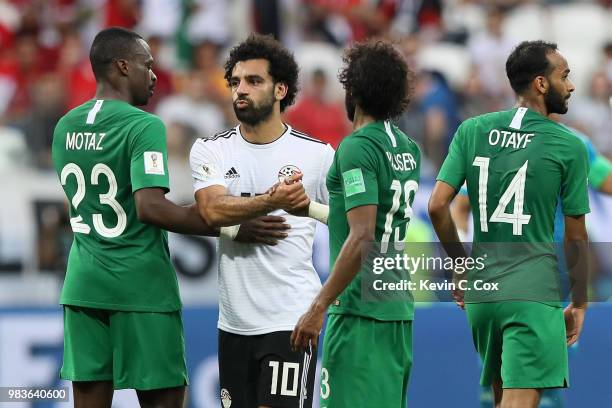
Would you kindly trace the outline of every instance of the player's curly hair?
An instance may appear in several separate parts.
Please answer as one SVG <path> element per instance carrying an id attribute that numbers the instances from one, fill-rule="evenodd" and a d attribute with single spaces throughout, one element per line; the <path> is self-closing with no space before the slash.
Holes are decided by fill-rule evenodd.
<path id="1" fill-rule="evenodd" d="M 412 91 L 414 75 L 399 52 L 389 43 L 378 40 L 356 43 L 346 51 L 343 57 L 344 66 L 338 77 L 345 90 L 356 104 L 367 114 L 378 120 L 385 120 L 399 117 L 408 107 Z"/>
<path id="2" fill-rule="evenodd" d="M 225 63 L 224 68 L 225 72 L 224 77 L 228 85 L 235 65 L 239 62 L 254 59 L 266 59 L 269 63 L 269 73 L 275 83 L 284 83 L 287 87 L 287 94 L 280 102 L 280 108 L 281 112 L 294 103 L 296 95 L 298 91 L 298 80 L 299 68 L 292 53 L 270 35 L 264 35 L 253 33 L 247 39 L 230 50 L 229 57 Z"/>

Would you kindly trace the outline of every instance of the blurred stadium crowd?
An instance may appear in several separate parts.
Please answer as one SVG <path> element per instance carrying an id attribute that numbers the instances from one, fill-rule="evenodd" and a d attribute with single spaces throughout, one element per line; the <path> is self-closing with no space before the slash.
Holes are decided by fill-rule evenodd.
<path id="1" fill-rule="evenodd" d="M 50 148 L 54 125 L 65 112 L 94 96 L 95 82 L 88 60 L 88 49 L 97 30 L 109 26 L 123 26 L 137 31 L 149 42 L 156 60 L 154 70 L 158 79 L 154 98 L 145 109 L 158 115 L 166 122 L 173 199 L 187 203 L 193 199 L 187 157 L 194 138 L 210 136 L 235 123 L 229 91 L 223 78 L 223 62 L 229 47 L 252 31 L 273 34 L 293 50 L 301 68 L 301 91 L 297 103 L 286 112 L 287 121 L 298 129 L 335 146 L 351 130 L 343 107 L 343 93 L 336 78 L 344 44 L 376 36 L 392 39 L 407 58 L 416 76 L 411 110 L 398 120 L 401 128 L 421 145 L 424 155 L 422 179 L 433 179 L 445 155 L 450 140 L 461 119 L 514 105 L 514 98 L 505 75 L 505 59 L 514 45 L 523 40 L 540 38 L 559 42 L 560 50 L 567 56 L 577 88 L 565 121 L 590 137 L 600 152 L 612 159 L 612 1 L 439 0 L 0 0 L 0 172 L 7 195 L 27 188 L 39 194 L 60 188 L 51 171 Z M 52 270 L 58 261 L 57 238 L 58 215 L 50 216 L 43 208 L 36 214 L 36 242 L 38 267 Z M 11 220 L 34 217 L 25 210 L 4 208 L 0 218 L 0 260 L 13 250 L 23 233 L 22 224 L 12 225 Z M 56 227 L 45 232 L 49 222 Z M 69 239 L 69 229 L 62 235 Z"/>

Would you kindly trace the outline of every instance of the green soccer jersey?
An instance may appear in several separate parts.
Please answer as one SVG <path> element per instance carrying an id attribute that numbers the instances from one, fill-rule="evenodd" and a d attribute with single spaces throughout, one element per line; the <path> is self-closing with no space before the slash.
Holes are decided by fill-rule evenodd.
<path id="1" fill-rule="evenodd" d="M 179 310 L 181 306 L 176 275 L 170 260 L 166 231 L 138 221 L 133 194 L 139 189 L 155 187 L 169 191 L 165 127 L 159 118 L 118 100 L 91 100 L 67 113 L 57 124 L 54 132 L 52 155 L 55 168 L 70 204 L 70 222 L 75 236 L 69 256 L 65 281 L 60 300 L 61 304 L 113 310 L 166 312 Z"/>
<path id="2" fill-rule="evenodd" d="M 554 219 L 557 201 L 560 196 L 564 215 L 581 215 L 589 212 L 587 177 L 589 170 L 587 152 L 584 143 L 565 127 L 527 108 L 516 108 L 511 110 L 487 114 L 467 120 L 457 130 L 437 179 L 447 183 L 458 190 L 465 180 L 474 218 L 474 256 L 488 254 L 484 269 L 470 271 L 471 280 L 480 279 L 501 282 L 499 286 L 508 290 L 504 294 L 480 293 L 481 299 L 500 300 L 498 296 L 509 298 L 529 298 L 533 300 L 552 301 L 557 290 L 557 266 L 554 248 L 549 244 L 553 242 Z M 468 292 L 465 301 L 477 298 Z"/>
<path id="3" fill-rule="evenodd" d="M 404 242 L 412 212 L 411 206 L 418 187 L 420 168 L 420 152 L 418 146 L 395 126 L 387 122 L 380 121 L 369 124 L 347 136 L 339 146 L 328 174 L 326 182 L 329 193 L 329 203 L 330 211 L 328 221 L 330 241 L 330 263 L 332 268 L 343 245 L 349 234 L 349 227 L 346 213 L 353 208 L 365 205 L 377 205 L 375 238 L 377 247 L 379 244 L 382 252 L 388 247 L 392 252 L 395 242 Z M 414 306 L 409 292 L 403 294 L 400 301 L 391 294 L 387 296 L 383 295 L 377 300 L 364 299 L 362 289 L 369 292 L 372 281 L 373 275 L 371 264 L 367 260 L 358 274 L 329 309 L 330 314 L 349 314 L 381 320 L 412 320 Z M 387 270 L 386 276 L 395 272 Z"/>

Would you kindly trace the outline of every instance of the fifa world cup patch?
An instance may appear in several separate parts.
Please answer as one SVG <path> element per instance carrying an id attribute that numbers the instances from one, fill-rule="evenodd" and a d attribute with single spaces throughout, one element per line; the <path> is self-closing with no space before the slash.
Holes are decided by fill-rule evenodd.
<path id="1" fill-rule="evenodd" d="M 160 152 L 148 151 L 150 152 L 144 152 L 144 160 L 145 174 L 161 175 L 165 175 L 164 163 L 163 154 Z"/>
<path id="2" fill-rule="evenodd" d="M 204 163 L 198 168 L 197 172 L 200 177 L 201 177 L 202 181 L 206 181 L 216 176 L 217 172 L 212 164 L 207 163 Z"/>
<path id="3" fill-rule="evenodd" d="M 349 197 L 356 194 L 361 193 L 366 191 L 365 184 L 361 168 L 355 168 L 342 173 L 343 182 L 344 184 L 345 196 Z"/>

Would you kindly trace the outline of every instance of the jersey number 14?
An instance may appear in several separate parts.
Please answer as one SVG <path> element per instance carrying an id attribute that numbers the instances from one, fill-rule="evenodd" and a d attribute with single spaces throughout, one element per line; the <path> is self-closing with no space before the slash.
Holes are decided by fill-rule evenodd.
<path id="1" fill-rule="evenodd" d="M 488 222 L 492 222 L 510 223 L 513 227 L 513 235 L 522 235 L 523 230 L 523 226 L 529 223 L 531 216 L 523 213 L 524 201 L 524 194 L 528 160 L 523 164 L 512 179 L 508 187 L 501 197 L 498 204 L 489 220 L 487 220 L 487 188 L 490 158 L 486 157 L 476 156 L 472 165 L 479 167 L 480 172 L 479 175 L 478 200 L 480 217 L 480 226 L 481 232 L 488 232 Z M 513 213 L 507 213 L 506 209 L 510 202 L 514 198 Z"/>

